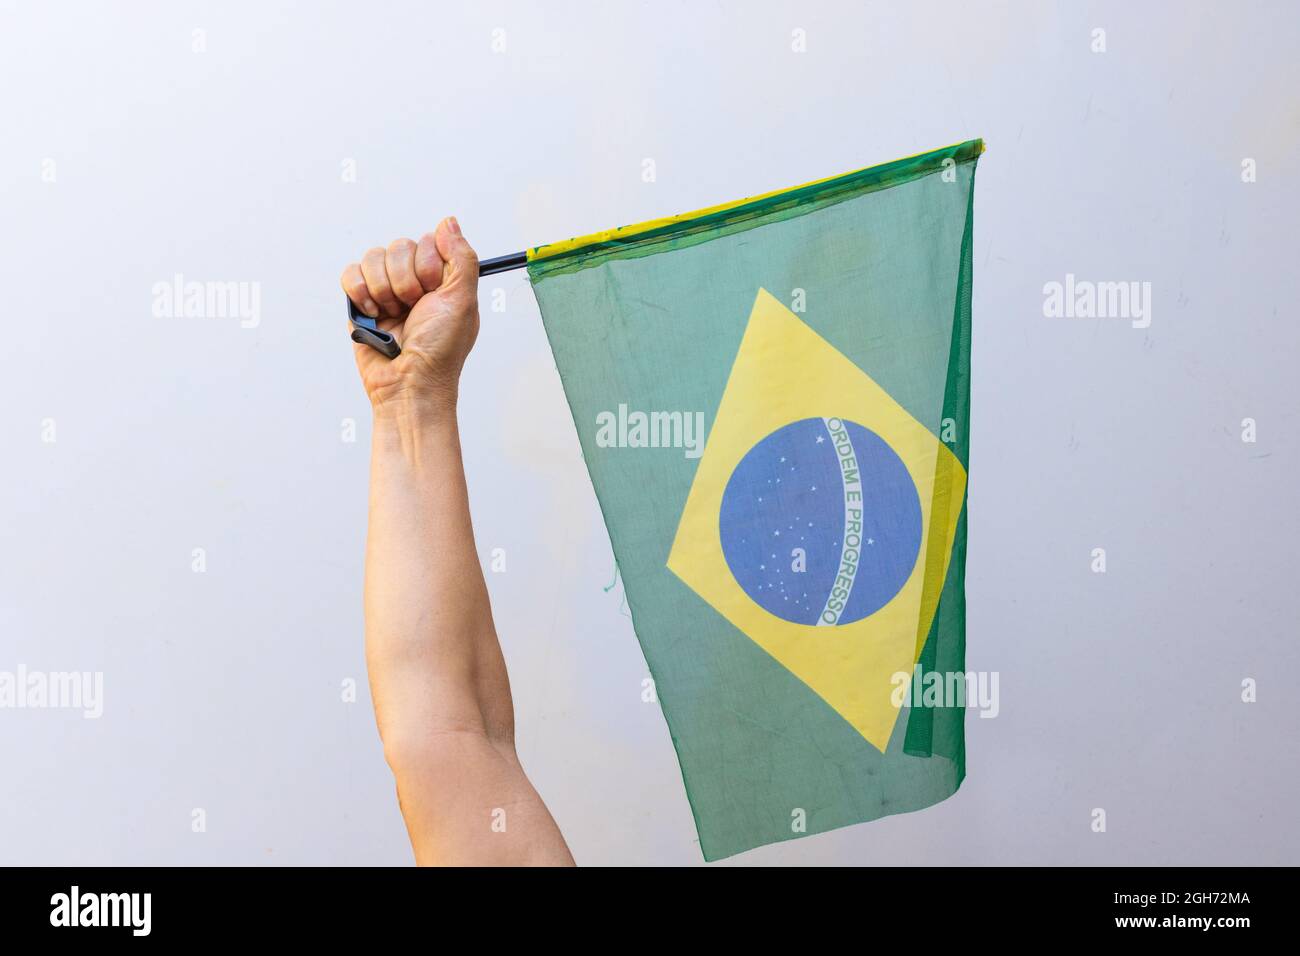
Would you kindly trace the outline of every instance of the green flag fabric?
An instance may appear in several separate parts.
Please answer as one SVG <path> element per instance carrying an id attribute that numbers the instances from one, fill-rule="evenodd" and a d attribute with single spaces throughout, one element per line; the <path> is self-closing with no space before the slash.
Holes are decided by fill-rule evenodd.
<path id="1" fill-rule="evenodd" d="M 711 861 L 757 846 L 926 807 L 954 793 L 964 777 L 965 566 L 973 187 L 982 141 L 976 140 L 810 184 L 685 215 L 532 249 L 528 269 L 622 577 L 632 618 L 675 746 L 704 856 Z"/>

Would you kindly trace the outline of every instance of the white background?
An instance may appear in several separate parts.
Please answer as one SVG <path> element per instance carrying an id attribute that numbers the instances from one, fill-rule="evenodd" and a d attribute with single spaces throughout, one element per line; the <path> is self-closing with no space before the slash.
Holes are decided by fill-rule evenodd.
<path id="1" fill-rule="evenodd" d="M 968 781 L 933 809 L 742 854 L 734 863 L 1297 863 L 1296 411 L 1297 32 L 1294 3 L 163 3 L 4 3 L 0 34 L 0 255 L 5 329 L 0 380 L 0 669 L 103 671 L 104 717 L 54 710 L 0 710 L 0 863 L 408 863 L 411 858 L 364 687 L 361 600 L 369 409 L 356 380 L 336 275 L 368 246 L 418 234 L 453 212 L 483 256 L 775 189 L 981 135 L 989 144 L 977 177 L 967 666 L 1001 673 L 1001 715 L 968 719 Z M 513 683 L 523 761 L 582 863 L 695 864 L 701 859 L 665 722 L 640 695 L 646 669 L 613 579 L 613 559 L 530 290 L 516 273 L 483 282 L 484 328 L 463 380 L 463 435 L 480 555 L 504 548 L 507 572 L 487 576 Z M 1065 277 L 1152 283 L 1152 324 L 1044 318 L 1042 286 Z M 154 318 L 152 287 L 175 276 L 261 284 L 261 324 L 245 330 L 236 318 Z M 1258 680 L 1258 703 L 1240 702 L 1243 679 Z M 356 704 L 339 700 L 346 678 L 361 685 Z M 1096 547 L 1107 549 L 1107 574 L 1089 570 Z M 487 308 L 493 288 L 506 290 L 505 313 Z M 1257 160 L 1258 182 L 1241 182 L 1245 157 Z M 206 549 L 207 573 L 192 573 L 193 548 Z M 1258 442 L 1240 440 L 1245 417 L 1257 420 Z M 1107 833 L 1091 832 L 1096 807 L 1107 810 Z M 207 832 L 191 832 L 193 809 L 206 811 Z M 357 441 L 340 440 L 346 418 L 358 421 Z"/>

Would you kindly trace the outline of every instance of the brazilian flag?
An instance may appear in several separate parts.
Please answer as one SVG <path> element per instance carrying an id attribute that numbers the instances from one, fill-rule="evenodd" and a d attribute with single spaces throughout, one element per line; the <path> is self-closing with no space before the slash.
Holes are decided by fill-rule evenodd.
<path id="1" fill-rule="evenodd" d="M 765 844 L 929 806 L 954 793 L 965 775 L 962 703 L 907 693 L 916 672 L 963 673 L 973 180 L 983 143 L 976 140 L 782 191 L 529 250 L 528 269 L 622 576 L 629 608 L 676 748 L 705 859 L 714 860 Z"/>

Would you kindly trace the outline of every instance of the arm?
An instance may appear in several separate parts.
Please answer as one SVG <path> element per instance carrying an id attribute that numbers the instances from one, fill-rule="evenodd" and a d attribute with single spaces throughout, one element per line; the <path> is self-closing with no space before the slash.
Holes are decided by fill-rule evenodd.
<path id="1" fill-rule="evenodd" d="M 457 427 L 456 400 L 460 370 L 478 332 L 477 258 L 452 218 L 416 243 L 400 239 L 385 249 L 373 249 L 343 272 L 343 288 L 357 305 L 400 338 L 403 353 L 391 361 L 365 346 L 354 345 L 360 374 L 372 404 L 374 419 L 365 584 L 366 658 L 379 731 L 397 786 L 399 801 L 418 864 L 572 864 L 563 836 L 517 760 L 509 684 L 474 543 Z"/>

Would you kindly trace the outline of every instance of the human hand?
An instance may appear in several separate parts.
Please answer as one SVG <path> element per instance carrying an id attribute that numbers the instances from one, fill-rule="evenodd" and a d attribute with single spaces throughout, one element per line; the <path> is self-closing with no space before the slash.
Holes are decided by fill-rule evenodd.
<path id="1" fill-rule="evenodd" d="M 347 265 L 340 279 L 345 292 L 358 309 L 378 321 L 379 328 L 397 336 L 402 352 L 392 360 L 366 345 L 354 344 L 355 357 L 364 387 L 377 414 L 388 409 L 454 411 L 460 372 L 477 336 L 479 321 L 477 289 L 479 271 L 477 254 L 462 235 L 455 217 L 449 217 L 415 243 L 409 239 L 396 239 L 386 248 L 375 247 L 367 251 L 360 262 Z"/>

